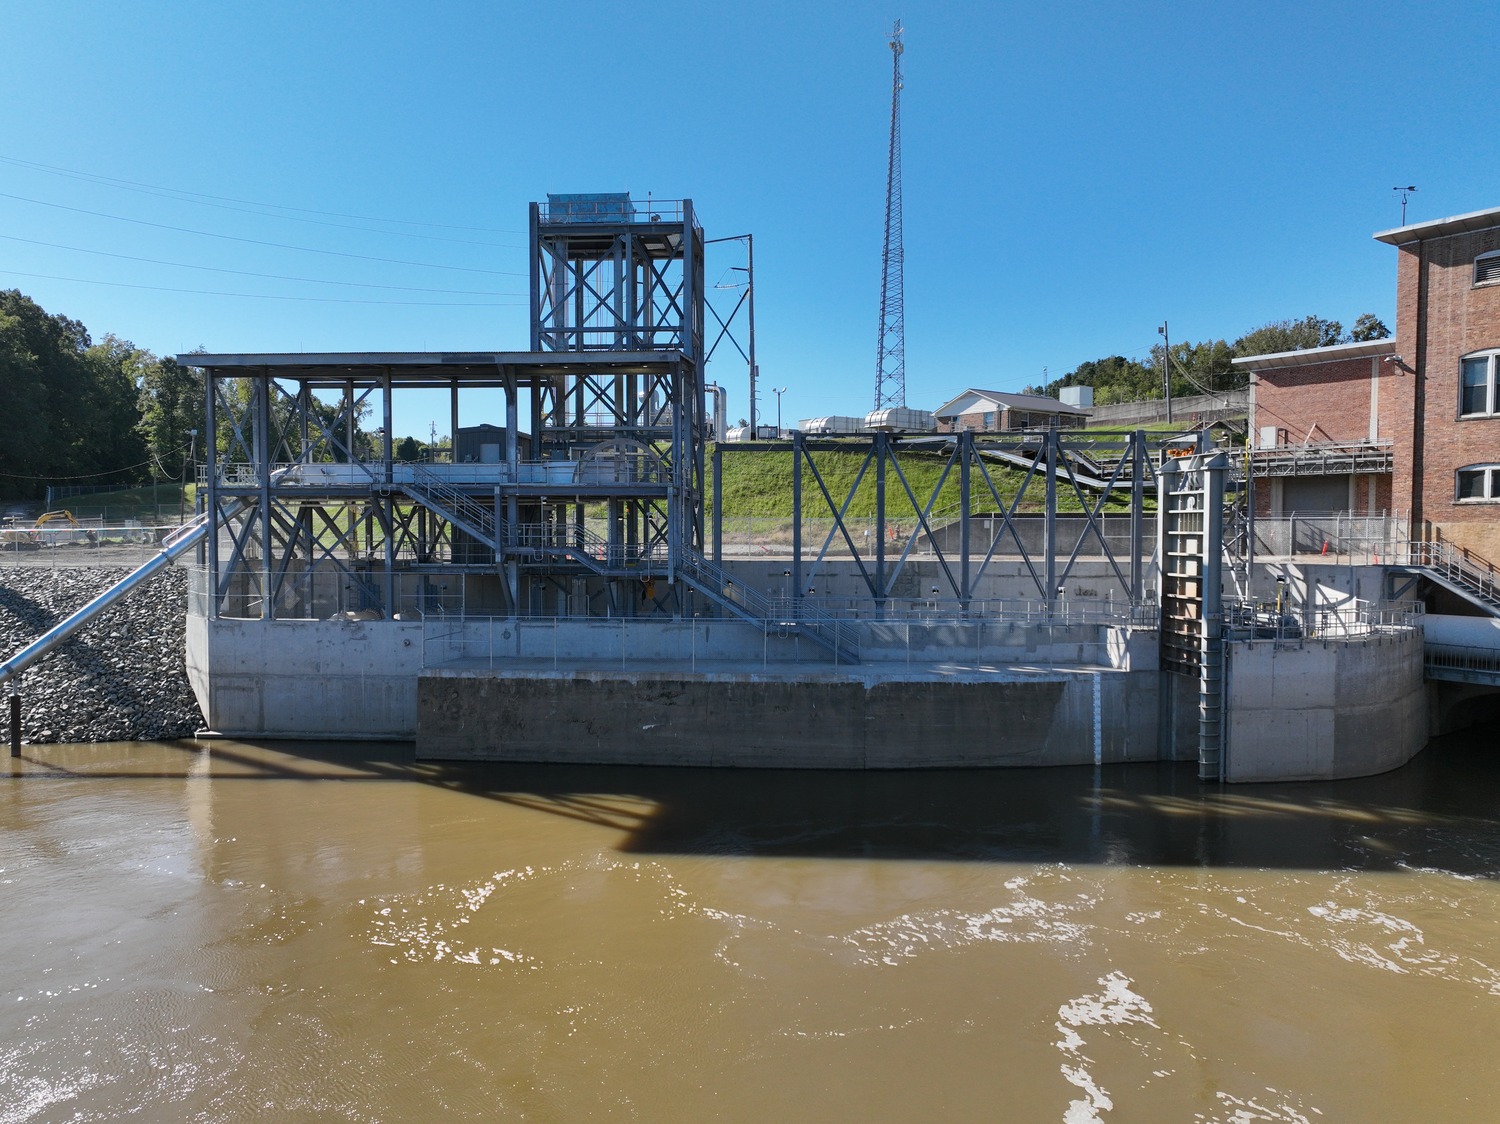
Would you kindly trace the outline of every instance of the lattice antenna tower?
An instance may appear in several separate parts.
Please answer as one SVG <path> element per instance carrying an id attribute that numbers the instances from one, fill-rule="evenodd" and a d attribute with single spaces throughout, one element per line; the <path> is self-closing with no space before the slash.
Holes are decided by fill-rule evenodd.
<path id="1" fill-rule="evenodd" d="M 904 256 L 902 236 L 902 183 L 901 168 L 900 99 L 903 86 L 901 59 L 904 49 L 902 23 L 897 19 L 889 43 L 893 60 L 892 98 L 880 307 L 880 317 L 874 410 L 905 406 L 904 302 Z"/>

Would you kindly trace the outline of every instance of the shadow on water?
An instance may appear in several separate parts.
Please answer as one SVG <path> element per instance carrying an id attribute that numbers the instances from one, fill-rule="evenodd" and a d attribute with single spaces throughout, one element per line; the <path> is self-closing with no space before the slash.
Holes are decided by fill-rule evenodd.
<path id="1" fill-rule="evenodd" d="M 1406 767 L 1380 776 L 1346 781 L 1238 786 L 1199 783 L 1192 763 L 1160 763 L 1082 767 L 860 772 L 547 765 L 414 761 L 409 743 L 194 742 L 32 747 L 10 771 L 17 779 L 189 779 L 210 781 L 399 782 L 432 786 L 619 831 L 618 849 L 628 853 L 954 861 L 1370 870 L 1432 869 L 1500 878 L 1500 728 L 1488 725 L 1437 739 Z"/>

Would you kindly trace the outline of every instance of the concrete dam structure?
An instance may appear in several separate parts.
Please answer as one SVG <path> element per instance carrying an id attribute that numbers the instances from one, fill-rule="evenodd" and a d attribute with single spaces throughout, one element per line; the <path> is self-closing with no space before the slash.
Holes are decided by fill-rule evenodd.
<path id="1" fill-rule="evenodd" d="M 1270 573 L 1235 552 L 1233 466 L 1199 434 L 1149 439 L 1144 432 L 802 436 L 740 450 L 712 443 L 704 369 L 704 238 L 691 202 L 557 195 L 530 208 L 532 336 L 527 351 L 179 355 L 205 377 L 208 444 L 199 520 L 170 550 L 194 556 L 186 635 L 188 674 L 210 729 L 242 737 L 413 739 L 418 757 L 811 768 L 906 768 L 1196 760 L 1205 780 L 1357 776 L 1401 764 L 1425 744 L 1429 722 L 1421 631 L 1414 616 L 1367 595 L 1338 598 L 1293 629 Z M 789 462 L 791 517 L 773 542 L 724 545 L 724 458 L 771 453 Z M 446 394 L 454 438 L 447 459 L 402 463 L 393 450 L 393 403 L 404 393 Z M 1278 608 L 1268 626 L 1257 600 L 1275 592 Z M 873 515 L 859 524 L 848 512 L 873 497 Z M 19 673 L 29 656 L 0 667 L 0 679 Z M 858 467 L 836 485 L 834 462 Z"/>

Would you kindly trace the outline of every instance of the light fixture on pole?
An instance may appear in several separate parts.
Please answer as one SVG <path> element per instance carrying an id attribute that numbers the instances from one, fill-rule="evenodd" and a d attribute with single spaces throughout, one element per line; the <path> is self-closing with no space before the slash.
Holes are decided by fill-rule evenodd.
<path id="1" fill-rule="evenodd" d="M 779 438 L 782 433 L 782 423 L 781 400 L 782 396 L 788 388 L 784 386 L 781 388 L 772 388 L 773 393 L 776 395 L 777 405 L 777 437 Z"/>

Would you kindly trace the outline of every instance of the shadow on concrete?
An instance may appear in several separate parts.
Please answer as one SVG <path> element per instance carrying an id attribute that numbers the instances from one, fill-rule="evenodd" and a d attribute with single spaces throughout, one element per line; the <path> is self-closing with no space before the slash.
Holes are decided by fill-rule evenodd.
<path id="1" fill-rule="evenodd" d="M 29 747 L 12 776 L 146 778 L 405 783 L 427 785 L 618 831 L 618 849 L 629 853 L 904 860 L 1370 870 L 1434 869 L 1500 878 L 1500 764 L 1495 727 L 1479 727 L 1435 740 L 1407 767 L 1375 777 L 1349 781 L 1228 787 L 1198 782 L 1192 763 L 1020 769 L 862 772 L 541 765 L 414 761 L 409 743 L 192 742 Z"/>

